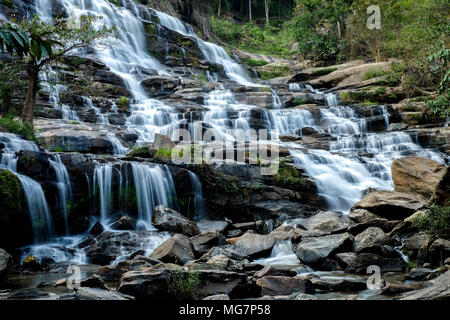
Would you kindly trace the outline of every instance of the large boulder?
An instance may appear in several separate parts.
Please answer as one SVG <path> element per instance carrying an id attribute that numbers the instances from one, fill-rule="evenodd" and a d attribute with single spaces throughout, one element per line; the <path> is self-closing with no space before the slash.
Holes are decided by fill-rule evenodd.
<path id="1" fill-rule="evenodd" d="M 311 280 L 304 276 L 300 277 L 271 276 L 265 276 L 267 277 L 260 278 L 256 280 L 256 285 L 261 288 L 261 295 L 263 296 L 267 295 L 271 296 L 282 295 L 289 295 L 293 293 L 305 293 L 309 294 L 314 292 L 311 282 Z"/>
<path id="2" fill-rule="evenodd" d="M 304 238 L 296 247 L 296 254 L 300 261 L 307 264 L 318 264 L 323 261 L 332 254 L 349 247 L 351 247 L 353 240 L 353 236 L 348 233 L 330 235 L 319 237 Z"/>
<path id="3" fill-rule="evenodd" d="M 424 232 L 420 232 L 413 235 L 407 239 L 404 243 L 404 247 L 408 252 L 408 256 L 412 259 L 416 260 L 420 264 L 424 263 L 427 256 L 429 246 L 431 242 L 431 237 Z"/>
<path id="4" fill-rule="evenodd" d="M 353 247 L 355 252 L 359 253 L 360 252 L 374 252 L 372 251 L 378 252 L 381 248 L 381 247 L 389 242 L 389 238 L 387 234 L 381 229 L 377 227 L 370 227 L 355 237 Z"/>
<path id="5" fill-rule="evenodd" d="M 432 197 L 431 201 L 437 204 L 442 206 L 449 205 L 450 203 L 450 167 L 447 167 L 439 183 L 436 187 L 435 192 Z"/>
<path id="6" fill-rule="evenodd" d="M 236 251 L 246 256 L 254 258 L 263 256 L 271 251 L 276 242 L 275 236 L 270 235 L 262 235 L 250 233 L 247 233 L 242 236 L 236 239 L 234 243 Z"/>
<path id="7" fill-rule="evenodd" d="M 382 272 L 397 272 L 404 271 L 407 266 L 406 262 L 401 258 L 386 258 L 380 255 L 372 253 L 360 253 L 353 259 L 347 260 L 348 264 L 346 270 L 348 272 L 354 272 L 363 274 L 367 274 L 367 267 L 374 265 L 379 266 Z"/>
<path id="8" fill-rule="evenodd" d="M 213 230 L 215 231 L 211 231 L 207 232 L 191 237 L 190 241 L 191 240 L 194 250 L 199 253 L 204 254 L 208 252 L 212 246 L 223 244 L 225 242 L 224 237 L 220 234 L 218 230 Z"/>
<path id="9" fill-rule="evenodd" d="M 164 230 L 174 232 L 181 233 L 188 236 L 192 236 L 196 235 L 200 233 L 199 229 L 196 223 L 191 221 L 176 211 L 163 205 L 158 205 L 154 210 L 152 218 L 153 225 L 160 230 Z"/>
<path id="10" fill-rule="evenodd" d="M 351 221 L 347 216 L 339 213 L 333 212 L 327 211 L 329 212 L 321 212 L 311 217 L 307 218 L 301 218 L 288 222 L 291 226 L 293 224 L 309 231 L 316 231 L 321 234 L 326 235 L 334 233 L 344 232 L 348 227 Z"/>
<path id="11" fill-rule="evenodd" d="M 450 271 L 448 271 L 443 274 L 435 279 L 428 282 L 425 288 L 407 293 L 403 296 L 402 300 L 446 300 L 450 299 Z"/>
<path id="12" fill-rule="evenodd" d="M 153 145 L 153 149 L 157 151 L 158 150 L 162 149 L 163 150 L 169 151 L 173 149 L 175 146 L 175 144 L 168 136 L 156 133 L 155 134 Z"/>
<path id="13" fill-rule="evenodd" d="M 392 169 L 392 176 L 394 183 L 395 191 L 413 194 L 428 200 L 432 197 L 447 170 L 446 166 L 435 161 L 425 158 L 413 156 L 398 159 L 393 162 Z"/>
<path id="14" fill-rule="evenodd" d="M 450 240 L 440 238 L 436 240 L 430 245 L 430 246 L 428 250 L 431 263 L 436 266 L 442 265 L 447 258 L 450 257 Z"/>
<path id="15" fill-rule="evenodd" d="M 383 191 L 376 191 L 368 194 L 362 200 L 355 204 L 354 209 L 364 209 L 379 216 L 392 220 L 403 220 L 417 211 L 421 210 L 426 204 L 426 202 L 413 195 L 399 192 Z"/>
<path id="16" fill-rule="evenodd" d="M 186 235 L 178 234 L 167 240 L 154 250 L 151 257 L 168 263 L 173 263 L 182 265 L 191 260 L 194 260 L 195 258 L 194 254 L 190 240 Z"/>
<path id="17" fill-rule="evenodd" d="M 6 276 L 11 266 L 12 260 L 12 256 L 5 251 L 5 250 L 0 248 L 0 281 L 2 281 Z"/>

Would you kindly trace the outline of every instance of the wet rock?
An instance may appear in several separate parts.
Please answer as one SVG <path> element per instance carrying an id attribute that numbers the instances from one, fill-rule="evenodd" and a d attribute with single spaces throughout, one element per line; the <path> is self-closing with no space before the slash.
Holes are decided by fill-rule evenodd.
<path id="1" fill-rule="evenodd" d="M 431 242 L 431 237 L 424 232 L 420 232 L 413 235 L 406 240 L 404 244 L 404 248 L 408 250 L 408 256 L 412 259 L 417 260 L 418 264 L 423 264 L 427 257 L 428 251 L 428 247 Z"/>
<path id="2" fill-rule="evenodd" d="M 200 233 L 199 229 L 196 223 L 189 220 L 176 211 L 165 206 L 159 204 L 154 210 L 152 218 L 153 225 L 157 228 L 163 230 L 182 233 L 188 236 L 192 236 L 196 235 Z"/>
<path id="3" fill-rule="evenodd" d="M 252 234 L 248 233 L 236 239 L 235 243 L 234 241 L 235 250 L 246 256 L 254 258 L 263 256 L 271 251 L 271 250 L 275 244 L 276 240 L 274 236 L 270 235 L 266 235 Z"/>
<path id="4" fill-rule="evenodd" d="M 198 260 L 203 261 L 207 261 L 213 257 L 217 255 L 224 255 L 231 259 L 241 261 L 245 259 L 247 255 L 244 255 L 232 248 L 228 247 L 213 247 L 205 254 Z"/>
<path id="5" fill-rule="evenodd" d="M 254 277 L 258 278 L 262 278 L 268 276 L 280 276 L 291 277 L 296 276 L 297 272 L 289 270 L 279 269 L 273 266 L 266 266 L 261 270 L 257 271 L 254 275 Z"/>
<path id="6" fill-rule="evenodd" d="M 60 297 L 59 300 L 134 300 L 133 297 L 110 291 L 96 288 L 90 288 L 84 287 L 86 288 L 81 288 L 77 290 L 77 292 L 73 294 Z"/>
<path id="7" fill-rule="evenodd" d="M 175 147 L 175 143 L 173 141 L 172 142 L 168 136 L 156 133 L 155 134 L 154 140 L 152 148 L 157 151 L 158 150 L 164 150 L 168 151 L 173 149 Z"/>
<path id="8" fill-rule="evenodd" d="M 191 237 L 190 239 L 194 249 L 196 253 L 204 254 L 208 252 L 212 246 L 224 244 L 225 240 L 218 230 L 214 230 L 216 231 L 211 231 L 207 232 Z"/>
<path id="9" fill-rule="evenodd" d="M 83 287 L 93 288 L 105 290 L 110 290 L 106 284 L 104 279 L 97 275 L 92 275 L 92 276 L 88 278 L 81 281 L 80 285 Z"/>
<path id="10" fill-rule="evenodd" d="M 324 260 L 333 253 L 335 253 L 346 248 L 351 247 L 353 240 L 353 236 L 348 233 L 342 234 L 330 235 L 319 237 L 304 238 L 297 246 L 296 249 L 296 254 L 299 259 L 303 262 L 307 264 L 318 264 Z"/>
<path id="11" fill-rule="evenodd" d="M 411 270 L 407 277 L 409 279 L 418 281 L 423 280 L 431 274 L 433 273 L 433 270 L 428 268 L 415 268 Z"/>
<path id="12" fill-rule="evenodd" d="M 4 280 L 5 279 L 10 267 L 11 267 L 12 261 L 12 256 L 5 251 L 5 250 L 0 248 L 0 281 Z"/>
<path id="13" fill-rule="evenodd" d="M 335 256 L 335 257 L 343 266 L 345 268 L 349 266 L 353 265 L 354 262 L 357 256 L 357 254 L 353 252 L 347 252 L 343 253 L 337 253 Z"/>
<path id="14" fill-rule="evenodd" d="M 363 209 L 385 218 L 392 220 L 402 220 L 424 207 L 426 203 L 418 198 L 416 196 L 404 193 L 387 191 L 376 191 L 367 195 L 353 207 L 356 209 Z"/>
<path id="15" fill-rule="evenodd" d="M 218 294 L 220 295 L 215 295 L 209 296 L 203 299 L 203 300 L 214 301 L 223 301 L 230 300 L 230 297 L 228 295 L 224 294 Z"/>
<path id="16" fill-rule="evenodd" d="M 271 296 L 284 295 L 289 295 L 293 293 L 305 293 L 309 294 L 314 292 L 311 280 L 306 277 L 296 277 L 274 276 L 265 276 L 267 277 L 260 278 L 256 280 L 256 285 L 261 288 L 261 296 L 267 295 Z"/>
<path id="17" fill-rule="evenodd" d="M 293 227 L 289 225 L 282 225 L 274 230 L 269 235 L 274 236 L 277 241 L 281 241 L 290 240 L 294 242 L 298 242 L 301 238 L 302 237 L 302 233 L 300 229 Z"/>
<path id="18" fill-rule="evenodd" d="M 162 262 L 161 261 L 147 257 L 138 256 L 131 260 L 121 261 L 115 266 L 105 266 L 101 268 L 97 271 L 97 274 L 102 277 L 106 281 L 111 282 L 115 282 L 119 281 L 121 276 L 125 273 L 129 271 L 137 270 L 141 268 L 149 268 Z"/>
<path id="19" fill-rule="evenodd" d="M 94 236 L 98 236 L 99 235 L 104 231 L 104 227 L 103 226 L 100 222 L 96 222 L 93 227 L 89 230 L 89 233 Z"/>
<path id="20" fill-rule="evenodd" d="M 381 289 L 380 294 L 391 296 L 397 295 L 403 293 L 421 289 L 423 288 L 423 284 L 418 283 L 416 284 L 411 284 L 393 283 L 389 283 L 388 285 Z"/>
<path id="21" fill-rule="evenodd" d="M 201 233 L 217 230 L 220 232 L 224 232 L 225 230 L 229 225 L 229 223 L 225 221 L 219 221 L 205 220 L 201 220 L 197 222 L 197 224 Z"/>
<path id="22" fill-rule="evenodd" d="M 389 272 L 404 271 L 407 266 L 406 262 L 400 258 L 386 258 L 374 253 L 359 253 L 353 261 L 347 261 L 350 263 L 345 270 L 348 272 L 354 272 L 364 274 L 367 272 L 367 267 L 374 265 L 379 266 L 382 272 Z"/>
<path id="23" fill-rule="evenodd" d="M 167 240 L 154 250 L 151 256 L 151 258 L 157 259 L 169 263 L 173 263 L 182 265 L 191 260 L 194 260 L 195 258 L 194 254 L 190 240 L 186 235 L 178 234 Z"/>
<path id="24" fill-rule="evenodd" d="M 428 200 L 432 197 L 436 190 L 446 171 L 446 166 L 435 161 L 425 158 L 413 156 L 402 158 L 394 161 L 392 167 L 392 176 L 394 183 L 395 191 L 413 194 Z"/>
<path id="25" fill-rule="evenodd" d="M 134 230 L 136 225 L 135 226 L 135 222 L 132 217 L 126 216 L 121 216 L 117 221 L 113 222 L 110 226 L 111 229 L 116 230 Z"/>
<path id="26" fill-rule="evenodd" d="M 428 282 L 425 288 L 407 293 L 403 296 L 401 300 L 448 300 L 450 297 L 450 271 L 448 271 L 443 274 L 437 278 Z"/>
<path id="27" fill-rule="evenodd" d="M 390 239 L 386 233 L 382 229 L 375 227 L 370 227 L 355 237 L 353 247 L 355 252 L 359 253 L 362 252 L 379 252 L 382 246 L 388 243 Z"/>
<path id="28" fill-rule="evenodd" d="M 361 291 L 367 289 L 367 283 L 362 279 L 357 278 L 345 279 L 347 278 L 339 279 L 340 278 L 335 279 L 314 277 L 311 277 L 311 281 L 314 289 L 329 292 L 354 292 Z"/>

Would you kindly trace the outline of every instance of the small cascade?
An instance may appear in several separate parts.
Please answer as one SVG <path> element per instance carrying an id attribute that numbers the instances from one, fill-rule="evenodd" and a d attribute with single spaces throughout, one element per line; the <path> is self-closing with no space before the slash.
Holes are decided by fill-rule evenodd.
<path id="1" fill-rule="evenodd" d="M 280 109 L 284 108 L 284 106 L 276 90 L 271 89 L 272 97 L 272 101 L 273 109 Z"/>
<path id="2" fill-rule="evenodd" d="M 297 92 L 301 91 L 301 88 L 299 83 L 289 83 L 288 88 L 289 91 L 293 92 Z"/>
<path id="3" fill-rule="evenodd" d="M 69 230 L 68 221 L 68 215 L 67 209 L 68 201 L 71 199 L 72 193 L 71 183 L 67 169 L 64 164 L 63 164 L 59 155 L 55 155 L 55 160 L 49 160 L 50 165 L 53 169 L 55 173 L 56 177 L 56 184 L 58 189 L 59 205 L 60 211 L 63 215 L 65 220 L 65 225 L 66 233 L 67 235 Z"/>
<path id="4" fill-rule="evenodd" d="M 326 106 L 331 107 L 337 107 L 339 105 L 339 101 L 338 96 L 333 93 L 328 93 L 324 95 Z"/>
<path id="5" fill-rule="evenodd" d="M 223 48 L 212 43 L 207 42 L 198 37 L 190 25 L 187 24 L 174 17 L 155 10 L 161 24 L 162 25 L 169 29 L 177 32 L 181 34 L 195 38 L 198 44 L 199 49 L 201 50 L 205 58 L 209 61 L 223 66 L 226 74 L 232 80 L 242 85 L 255 86 L 255 85 L 250 79 L 247 72 L 244 67 L 232 59 Z"/>
<path id="6" fill-rule="evenodd" d="M 306 127 L 313 127 L 319 132 L 324 131 L 317 126 L 317 125 L 312 114 L 308 110 L 300 109 L 282 109 L 278 110 L 271 110 L 270 113 L 271 122 L 273 123 L 273 127 L 278 131 L 278 134 L 291 134 L 302 135 L 302 129 Z"/>
<path id="7" fill-rule="evenodd" d="M 190 202 L 192 198 L 192 200 L 194 211 L 194 220 L 199 221 L 197 220 L 206 219 L 207 215 L 205 205 L 205 201 L 203 197 L 202 186 L 200 181 L 197 175 L 190 171 L 189 172 L 189 176 L 191 181 L 193 197 L 190 198 Z M 192 216 L 189 213 L 188 216 Z M 191 207 L 189 204 L 189 208 Z"/>
<path id="8" fill-rule="evenodd" d="M 127 154 L 128 153 L 128 149 L 122 145 L 118 138 L 117 138 L 115 134 L 109 132 L 109 133 L 106 134 L 106 136 L 111 143 L 113 147 L 113 154 L 115 155 L 122 156 Z"/>
<path id="9" fill-rule="evenodd" d="M 98 185 L 98 190 L 100 202 L 100 220 L 103 225 L 107 225 L 108 217 L 112 212 L 113 202 L 112 204 L 113 196 L 112 188 L 113 182 L 113 168 L 112 164 L 101 164 L 96 167 L 94 173 L 94 182 L 97 187 Z"/>
<path id="10" fill-rule="evenodd" d="M 358 116 L 353 108 L 340 106 L 336 106 L 325 109 L 320 110 L 321 117 L 328 126 L 328 132 L 334 136 L 349 135 L 360 134 L 366 132 L 366 121 Z"/>
<path id="11" fill-rule="evenodd" d="M 138 163 L 132 163 L 131 165 L 134 179 L 137 197 L 138 215 L 138 225 L 148 230 L 155 229 L 152 225 L 152 216 L 154 208 L 158 205 L 165 205 L 169 207 L 173 207 L 176 198 L 175 189 L 170 171 L 166 166 L 153 166 L 148 164 Z"/>
<path id="12" fill-rule="evenodd" d="M 295 253 L 292 248 L 292 242 L 289 240 L 277 242 L 273 248 L 271 253 L 269 257 L 267 258 L 255 260 L 254 262 L 263 265 L 281 266 L 285 267 L 289 266 L 293 267 L 301 264 Z"/>
<path id="13" fill-rule="evenodd" d="M 99 124 L 102 124 L 109 125 L 109 122 L 107 116 L 103 115 L 101 112 L 100 108 L 96 107 L 91 99 L 87 97 L 82 97 L 83 99 L 84 105 L 86 108 L 94 110 L 95 114 L 97 117 L 97 121 L 95 121 Z"/>

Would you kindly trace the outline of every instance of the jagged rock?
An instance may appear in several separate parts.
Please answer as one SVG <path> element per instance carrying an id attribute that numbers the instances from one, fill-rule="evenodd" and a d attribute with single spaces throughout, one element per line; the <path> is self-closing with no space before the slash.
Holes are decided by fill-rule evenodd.
<path id="1" fill-rule="evenodd" d="M 312 285 L 311 280 L 304 276 L 300 277 L 270 276 L 265 276 L 267 277 L 260 278 L 255 281 L 256 285 L 261 288 L 261 295 L 267 295 L 271 296 L 282 295 L 289 295 L 293 293 L 305 293 L 309 294 L 314 292 Z"/>
<path id="2" fill-rule="evenodd" d="M 106 290 L 110 290 L 103 279 L 100 276 L 96 275 L 92 275 L 92 276 L 86 279 L 81 280 L 81 284 L 80 282 L 81 287 L 95 288 L 98 289 Z"/>
<path id="3" fill-rule="evenodd" d="M 323 291 L 332 292 L 354 292 L 361 291 L 367 289 L 367 283 L 363 279 L 357 278 L 352 278 L 348 279 L 346 278 L 338 279 L 340 278 L 334 279 L 314 277 L 311 277 L 311 281 L 314 289 Z"/>
<path id="4" fill-rule="evenodd" d="M 353 252 L 346 252 L 344 253 L 337 253 L 335 256 L 335 257 L 344 267 L 345 268 L 352 265 L 354 262 L 357 256 L 357 254 Z"/>
<path id="5" fill-rule="evenodd" d="M 436 188 L 431 200 L 432 202 L 442 206 L 448 206 L 450 203 L 450 169 L 448 166 L 442 176 L 442 178 Z M 449 131 L 449 135 L 450 137 L 450 133 Z"/>
<path id="6" fill-rule="evenodd" d="M 4 280 L 11 266 L 12 262 L 12 256 L 5 251 L 5 250 L 0 248 L 0 281 Z"/>
<path id="7" fill-rule="evenodd" d="M 406 294 L 402 297 L 402 300 L 448 300 L 450 297 L 450 271 L 448 271 L 443 274 L 437 278 L 428 282 L 426 287 L 422 289 L 410 292 Z"/>
<path id="8" fill-rule="evenodd" d="M 152 252 L 151 258 L 157 259 L 169 263 L 173 263 L 182 265 L 191 260 L 194 260 L 195 258 L 194 254 L 190 240 L 187 236 L 181 234 L 177 234 L 163 243 Z"/>
<path id="9" fill-rule="evenodd" d="M 96 222 L 93 227 L 89 230 L 89 233 L 94 236 L 98 236 L 99 235 L 104 231 L 104 227 L 103 226 L 100 222 Z"/>
<path id="10" fill-rule="evenodd" d="M 419 281 L 419 280 L 423 280 L 431 274 L 433 273 L 433 270 L 428 268 L 415 268 L 411 270 L 407 277 L 408 277 L 408 279 Z"/>
<path id="11" fill-rule="evenodd" d="M 162 262 L 148 257 L 136 256 L 133 260 L 129 260 L 121 261 L 115 266 L 105 266 L 101 268 L 96 273 L 101 276 L 105 281 L 112 282 L 118 282 L 123 274 L 129 271 L 137 270 L 141 268 L 145 268 L 145 267 L 149 268 Z"/>
<path id="12" fill-rule="evenodd" d="M 301 230 L 297 228 L 295 228 L 289 225 L 282 225 L 274 230 L 268 235 L 270 235 L 275 237 L 276 241 L 282 241 L 291 240 L 295 242 L 297 242 L 302 236 Z"/>
<path id="13" fill-rule="evenodd" d="M 324 260 L 333 253 L 334 253 L 340 250 L 344 250 L 348 247 L 351 247 L 353 240 L 353 236 L 347 232 L 343 234 L 330 235 L 319 237 L 304 238 L 297 246 L 296 249 L 296 254 L 300 261 L 309 264 L 318 264 Z"/>
<path id="14" fill-rule="evenodd" d="M 355 204 L 354 209 L 363 209 L 385 218 L 393 220 L 402 220 L 414 213 L 422 209 L 427 204 L 422 200 L 418 199 L 417 196 L 404 193 L 387 191 L 375 191 L 367 195 L 359 202 Z"/>
<path id="15" fill-rule="evenodd" d="M 397 220 L 389 220 L 385 218 L 382 218 L 366 210 L 360 209 L 353 209 L 348 216 L 353 222 L 348 228 L 348 232 L 354 235 L 358 234 L 370 227 L 377 227 L 381 228 L 385 232 L 389 232 L 397 226 L 401 221 Z"/>
<path id="16" fill-rule="evenodd" d="M 202 256 L 199 260 L 205 262 L 217 255 L 224 255 L 231 259 L 240 261 L 245 260 L 246 256 L 235 250 L 231 248 L 217 247 L 212 247 L 207 253 Z"/>
<path id="17" fill-rule="evenodd" d="M 225 221 L 217 221 L 205 220 L 201 220 L 197 222 L 197 224 L 201 233 L 217 230 L 220 232 L 224 232 L 225 230 L 229 225 L 229 223 Z"/>
<path id="18" fill-rule="evenodd" d="M 262 256 L 269 252 L 275 244 L 276 240 L 274 236 L 270 235 L 263 235 L 246 233 L 242 236 L 236 239 L 234 245 L 236 250 L 242 254 L 254 258 Z"/>
<path id="19" fill-rule="evenodd" d="M 294 271 L 289 270 L 279 269 L 273 266 L 266 266 L 261 270 L 257 271 L 254 275 L 254 277 L 258 278 L 262 278 L 268 276 L 279 276 L 292 277 L 298 274 Z"/>
<path id="20" fill-rule="evenodd" d="M 370 227 L 361 233 L 357 235 L 354 239 L 354 246 L 353 244 L 354 251 L 358 253 L 363 252 L 379 252 L 382 246 L 388 243 L 390 239 L 386 233 L 382 229 L 375 227 Z"/>
<path id="21" fill-rule="evenodd" d="M 163 205 L 158 205 L 154 210 L 152 218 L 153 225 L 157 228 L 163 230 L 182 233 L 188 236 L 192 236 L 196 235 L 200 233 L 199 229 L 196 223 L 189 220 L 176 211 Z"/>
<path id="22" fill-rule="evenodd" d="M 413 156 L 402 158 L 394 161 L 392 167 L 392 179 L 393 177 L 395 191 L 413 194 L 428 200 L 432 197 L 436 190 L 446 171 L 446 166 L 435 161 L 425 158 Z"/>

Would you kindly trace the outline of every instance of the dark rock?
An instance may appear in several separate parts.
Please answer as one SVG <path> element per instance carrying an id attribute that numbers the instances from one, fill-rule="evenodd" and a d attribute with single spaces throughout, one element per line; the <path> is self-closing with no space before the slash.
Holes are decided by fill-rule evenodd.
<path id="1" fill-rule="evenodd" d="M 381 229 L 377 227 L 370 227 L 355 237 L 353 247 L 355 252 L 359 253 L 362 252 L 379 252 L 381 249 L 381 247 L 389 242 L 389 238 L 385 232 Z"/>
<path id="2" fill-rule="evenodd" d="M 191 243 L 189 238 L 181 234 L 178 234 L 173 237 L 169 239 L 155 249 L 151 256 L 151 258 L 157 259 L 169 263 L 173 263 L 182 265 L 191 260 L 194 260 L 195 258 Z"/>
<path id="3" fill-rule="evenodd" d="M 350 263 L 345 270 L 348 272 L 354 272 L 363 274 L 367 273 L 367 267 L 373 265 L 379 266 L 382 272 L 389 272 L 404 271 L 407 266 L 406 262 L 400 258 L 385 258 L 379 255 L 372 253 L 359 253 L 353 261 L 349 261 Z"/>
<path id="4" fill-rule="evenodd" d="M 425 288 L 410 292 L 405 294 L 402 298 L 402 300 L 448 300 L 450 297 L 450 271 L 447 271 L 436 279 L 432 280 L 427 283 Z"/>
<path id="5" fill-rule="evenodd" d="M 111 224 L 110 227 L 113 230 L 134 230 L 136 225 L 134 219 L 128 216 L 122 216 L 116 221 Z"/>
<path id="6" fill-rule="evenodd" d="M 293 293 L 314 293 L 313 287 L 310 279 L 306 277 L 296 277 L 274 276 L 265 276 L 267 277 L 260 278 L 256 280 L 256 285 L 261 288 L 261 295 L 267 295 L 271 296 L 282 295 L 289 295 Z"/>
<path id="7" fill-rule="evenodd" d="M 192 236 L 196 235 L 200 233 L 199 229 L 196 223 L 189 220 L 176 211 L 165 206 L 159 204 L 154 210 L 152 218 L 153 225 L 157 228 L 163 230 L 182 233 L 188 236 Z"/>
<path id="8" fill-rule="evenodd" d="M 92 235 L 97 236 L 101 234 L 104 230 L 104 229 L 103 225 L 99 222 L 96 222 L 92 228 L 90 229 L 89 233 Z"/>
<path id="9" fill-rule="evenodd" d="M 433 266 L 437 266 L 442 265 L 447 258 L 450 257 L 450 241 L 441 238 L 436 240 L 431 244 L 431 245 L 428 250 L 430 258 L 431 263 Z"/>
<path id="10" fill-rule="evenodd" d="M 274 236 L 270 235 L 266 235 L 252 234 L 247 233 L 240 237 L 236 238 L 235 237 L 236 241 L 234 242 L 235 250 L 246 256 L 249 256 L 253 258 L 260 257 L 266 254 L 271 251 L 271 250 L 275 244 L 276 240 Z"/>
<path id="11" fill-rule="evenodd" d="M 225 240 L 221 235 L 218 230 L 214 230 L 216 231 L 211 231 L 194 236 L 190 238 L 192 244 L 194 249 L 197 253 L 204 254 L 208 252 L 210 250 L 211 246 L 214 246 L 224 244 Z"/>
<path id="12" fill-rule="evenodd" d="M 5 250 L 0 248 L 0 281 L 4 280 L 12 264 L 12 256 L 5 251 Z"/>

